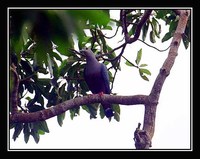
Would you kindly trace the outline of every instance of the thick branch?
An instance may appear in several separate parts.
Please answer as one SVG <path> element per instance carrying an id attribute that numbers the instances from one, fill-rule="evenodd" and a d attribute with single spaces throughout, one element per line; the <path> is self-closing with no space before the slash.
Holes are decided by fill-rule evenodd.
<path id="1" fill-rule="evenodd" d="M 18 110 L 17 106 L 18 104 L 18 90 L 19 84 L 20 80 L 19 82 L 19 77 L 17 73 L 16 68 L 14 64 L 12 64 L 10 68 L 10 69 L 12 72 L 13 82 L 11 86 L 12 86 L 11 95 L 10 95 L 12 110 L 11 109 L 12 114 L 16 113 Z"/>
<path id="2" fill-rule="evenodd" d="M 182 37 L 183 34 L 187 24 L 188 19 L 190 12 L 187 10 L 180 10 L 180 18 L 173 38 L 171 43 L 169 53 L 167 59 L 165 60 L 163 65 L 155 81 L 148 99 L 149 99 L 149 103 L 145 104 L 145 112 L 144 119 L 143 130 L 148 134 L 149 138 L 150 142 L 152 138 L 154 134 L 155 124 L 156 110 L 160 94 L 161 90 L 166 78 L 169 74 L 172 67 L 175 61 Z M 151 142 L 146 143 L 148 144 Z M 145 146 L 148 147 L 150 146 Z"/>
<path id="3" fill-rule="evenodd" d="M 186 27 L 189 15 L 189 11 L 184 10 L 180 10 L 181 13 L 179 23 L 178 21 L 178 25 L 174 34 L 174 36 L 170 45 L 171 46 L 169 52 L 167 59 L 165 60 L 163 65 L 158 75 L 153 87 L 151 93 L 150 92 L 151 101 L 158 101 L 161 90 L 163 85 L 166 78 L 170 73 L 170 71 L 175 61 L 175 59 L 178 54 L 178 49 L 180 45 L 180 43 Z"/>
<path id="4" fill-rule="evenodd" d="M 126 22 L 126 14 L 124 10 L 121 11 L 122 21 L 122 27 L 125 35 L 125 39 L 126 43 L 130 43 L 129 44 L 134 42 L 139 38 L 142 27 L 149 18 L 150 14 L 151 14 L 152 10 L 146 10 L 144 14 L 143 15 L 143 16 L 140 21 L 137 25 L 135 33 L 133 38 L 130 38 L 128 34 Z"/>
<path id="5" fill-rule="evenodd" d="M 32 122 L 45 120 L 55 116 L 61 114 L 66 111 L 72 108 L 88 104 L 98 103 L 102 103 L 100 102 L 103 101 L 115 104 L 129 105 L 144 104 L 148 102 L 147 97 L 146 95 L 125 96 L 116 96 L 105 94 L 104 95 L 94 94 L 95 95 L 90 95 L 82 97 L 79 97 L 74 99 L 68 100 L 55 106 L 53 106 L 47 109 L 42 110 L 37 112 L 31 113 L 16 113 L 12 115 L 11 113 L 10 117 L 10 121 L 13 122 Z"/>

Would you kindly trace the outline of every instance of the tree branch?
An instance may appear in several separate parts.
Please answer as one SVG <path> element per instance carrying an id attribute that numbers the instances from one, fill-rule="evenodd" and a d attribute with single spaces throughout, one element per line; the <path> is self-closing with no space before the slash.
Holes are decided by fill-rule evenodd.
<path id="1" fill-rule="evenodd" d="M 134 42 L 139 38 L 142 27 L 145 23 L 149 17 L 152 11 L 153 10 L 146 10 L 144 14 L 143 15 L 143 16 L 137 25 L 133 39 L 132 37 L 131 39 L 129 35 L 128 35 L 126 19 L 126 15 L 125 10 L 122 10 L 120 15 L 122 16 L 122 26 L 125 37 L 125 39 L 126 43 L 130 43 L 129 44 Z"/>
<path id="2" fill-rule="evenodd" d="M 185 30 L 190 12 L 189 10 L 180 10 L 180 18 L 173 38 L 171 43 L 169 52 L 168 56 L 164 62 L 163 66 L 162 66 L 158 75 L 155 81 L 151 91 L 149 97 L 148 96 L 149 103 L 145 104 L 145 111 L 144 118 L 143 129 L 146 133 L 146 135 L 144 139 L 140 141 L 146 141 L 146 137 L 148 136 L 149 137 L 148 141 L 144 147 L 145 148 L 149 148 L 150 146 L 151 140 L 154 134 L 155 127 L 155 123 L 156 111 L 159 98 L 161 90 L 166 78 L 170 73 L 170 71 L 175 61 L 180 43 Z"/>
<path id="3" fill-rule="evenodd" d="M 12 88 L 10 97 L 11 101 L 11 113 L 14 114 L 18 111 L 17 104 L 18 106 L 18 94 L 19 82 L 20 82 L 18 74 L 16 70 L 16 66 L 12 63 L 11 67 L 10 68 L 11 72 L 12 70 L 13 77 L 12 75 L 13 79 L 13 84 L 11 86 Z"/>
<path id="4" fill-rule="evenodd" d="M 20 113 L 20 112 L 13 114 L 10 115 L 10 122 L 22 122 L 26 123 L 31 122 L 42 121 L 58 115 L 72 108 L 73 108 L 84 105 L 89 104 L 97 103 L 101 103 L 103 101 L 115 104 L 130 105 L 142 104 L 146 104 L 148 101 L 148 96 L 144 95 L 126 96 L 111 95 L 105 94 L 101 95 L 97 94 L 93 94 L 95 95 L 90 95 L 82 97 L 79 97 L 74 99 L 68 100 L 55 106 L 50 107 L 50 108 L 35 112 L 31 113 Z"/>

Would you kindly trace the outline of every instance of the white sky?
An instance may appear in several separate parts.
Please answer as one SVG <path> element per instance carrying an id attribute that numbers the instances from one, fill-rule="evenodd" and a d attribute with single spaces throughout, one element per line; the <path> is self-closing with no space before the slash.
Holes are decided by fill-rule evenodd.
<path id="1" fill-rule="evenodd" d="M 48 120 L 47 121 L 50 132 L 40 136 L 40 140 L 38 144 L 36 144 L 31 135 L 27 145 L 24 141 L 23 133 L 22 132 L 15 142 L 12 140 L 13 128 L 10 132 L 10 139 L 7 140 L 10 142 L 10 149 L 92 149 L 135 149 L 133 138 L 138 122 L 143 124 L 144 106 L 140 105 L 126 106 L 122 105 L 121 108 L 120 122 L 113 120 L 110 122 L 105 118 L 101 120 L 99 115 L 98 118 L 90 120 L 88 113 L 81 109 L 80 116 L 76 117 L 72 121 L 70 118 L 69 112 L 66 112 L 66 116 L 62 128 L 58 125 L 56 117 Z M 167 78 L 162 89 L 157 109 L 155 133 L 152 142 L 152 149 L 190 149 L 191 136 L 190 131 L 190 113 L 191 109 L 190 102 L 190 60 L 191 56 L 190 49 L 185 50 L 182 42 L 175 63 L 170 74 Z M 126 66 L 124 60 L 122 60 L 121 67 L 121 71 L 118 71 L 113 90 L 112 92 L 121 95 L 132 95 L 143 94 L 148 95 L 163 63 L 167 56 L 168 52 L 159 52 L 145 45 L 141 42 L 136 42 L 127 46 L 125 50 L 124 56 L 134 63 L 137 52 L 141 47 L 143 52 L 141 63 L 145 63 L 148 64 L 147 68 L 151 71 L 152 75 L 147 77 L 151 80 L 148 82 L 140 78 L 137 68 Z M 160 49 L 164 49 L 168 47 L 172 39 L 162 44 L 158 38 L 156 45 L 153 45 Z M 114 48 L 119 46 L 118 42 L 122 38 L 116 38 L 107 42 Z M 112 11 L 112 16 L 118 18 L 117 11 Z M 161 37 L 163 37 L 166 27 L 163 25 Z M 117 35 L 121 35 L 121 30 L 119 30 Z M 107 36 L 114 34 L 108 32 Z M 147 38 L 147 43 L 151 44 Z"/>

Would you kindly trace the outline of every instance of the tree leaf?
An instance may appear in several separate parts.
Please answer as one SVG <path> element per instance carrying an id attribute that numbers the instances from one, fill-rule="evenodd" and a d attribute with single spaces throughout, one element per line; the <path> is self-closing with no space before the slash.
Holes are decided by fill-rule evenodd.
<path id="1" fill-rule="evenodd" d="M 125 63 L 127 66 L 136 66 L 132 63 L 130 63 L 127 59 Z"/>
<path id="2" fill-rule="evenodd" d="M 30 133 L 33 137 L 35 142 L 38 143 L 40 138 L 39 133 L 38 134 L 37 130 L 33 129 L 31 129 L 31 133 Z"/>
<path id="3" fill-rule="evenodd" d="M 175 31 L 177 27 L 178 21 L 173 21 L 170 23 L 169 32 L 175 32 Z"/>
<path id="4" fill-rule="evenodd" d="M 65 94 L 65 91 L 66 83 L 64 83 L 59 89 L 59 94 L 61 97 L 64 92 Z"/>
<path id="5" fill-rule="evenodd" d="M 39 130 L 41 130 L 45 132 L 49 133 L 49 131 L 46 121 L 37 121 L 39 122 L 34 122 L 33 125 L 34 125 L 34 129 L 38 131 Z"/>
<path id="6" fill-rule="evenodd" d="M 72 13 L 75 16 L 81 20 L 85 20 L 85 21 L 89 20 L 89 24 L 95 24 L 97 25 L 106 27 L 110 20 L 109 14 L 108 14 L 103 10 L 69 10 L 68 12 Z"/>
<path id="7" fill-rule="evenodd" d="M 38 129 L 37 133 L 40 135 L 44 135 L 46 133 L 43 131 L 44 130 Z"/>
<path id="8" fill-rule="evenodd" d="M 166 33 L 162 39 L 162 42 L 164 42 L 170 39 L 173 35 L 173 33 L 171 32 L 167 32 L 169 33 Z"/>
<path id="9" fill-rule="evenodd" d="M 47 52 L 47 56 L 48 66 L 51 77 L 53 76 L 53 67 L 54 65 L 48 53 Z"/>
<path id="10" fill-rule="evenodd" d="M 77 116 L 78 114 L 79 116 L 80 108 L 81 107 L 78 107 L 70 109 L 70 116 L 73 121 L 73 118 Z"/>
<path id="11" fill-rule="evenodd" d="M 15 141 L 17 137 L 18 137 L 21 132 L 23 128 L 23 123 L 16 123 L 14 129 L 13 137 L 12 137 L 14 140 Z"/>
<path id="12" fill-rule="evenodd" d="M 147 78 L 148 77 L 143 74 L 145 73 L 140 70 L 142 69 L 139 69 L 139 73 L 142 79 L 147 80 L 145 81 L 149 81 L 149 79 Z"/>
<path id="13" fill-rule="evenodd" d="M 120 121 L 120 117 L 119 113 L 115 112 L 114 115 L 114 119 L 119 122 Z"/>
<path id="14" fill-rule="evenodd" d="M 153 44 L 154 43 L 156 42 L 155 37 L 155 32 L 152 30 L 150 33 L 150 40 Z"/>
<path id="15" fill-rule="evenodd" d="M 151 75 L 151 72 L 147 69 L 140 68 L 139 71 L 142 73 L 144 73 L 148 75 Z"/>
<path id="16" fill-rule="evenodd" d="M 135 61 L 137 65 L 140 63 L 142 55 L 142 48 L 138 51 L 137 56 Z"/>
<path id="17" fill-rule="evenodd" d="M 187 49 L 189 45 L 190 41 L 188 37 L 184 34 L 183 34 L 182 38 L 185 49 Z"/>
<path id="18" fill-rule="evenodd" d="M 139 20 L 138 18 L 136 22 L 136 23 L 133 24 L 132 27 L 128 33 L 130 37 L 131 36 L 135 34 L 135 31 L 137 27 L 137 24 L 136 24 Z"/>
<path id="19" fill-rule="evenodd" d="M 143 64 L 139 65 L 139 67 L 145 67 L 149 65 L 146 64 Z"/>
<path id="20" fill-rule="evenodd" d="M 87 105 L 90 115 L 90 119 L 95 118 L 96 118 L 98 107 L 98 105 L 93 104 L 89 104 Z"/>
<path id="21" fill-rule="evenodd" d="M 50 53 L 49 54 L 52 59 L 54 57 L 61 62 L 62 62 L 62 58 L 59 54 L 58 52 L 53 52 L 53 51 Z"/>
<path id="22" fill-rule="evenodd" d="M 150 80 L 146 77 L 148 76 L 142 75 L 141 76 L 144 80 L 148 81 Z"/>
<path id="23" fill-rule="evenodd" d="M 158 27 L 160 27 L 158 22 L 153 16 L 152 21 L 152 23 L 151 23 L 153 27 L 153 30 L 155 34 L 158 38 L 160 38 L 160 34 L 159 36 L 160 32 L 160 28 Z"/>
<path id="24" fill-rule="evenodd" d="M 149 21 L 148 21 L 143 25 L 142 29 L 143 33 L 142 36 L 142 40 L 145 41 L 148 30 L 149 26 Z"/>
<path id="25" fill-rule="evenodd" d="M 112 106 L 113 110 L 119 114 L 120 114 L 120 108 L 119 104 L 112 104 Z"/>
<path id="26" fill-rule="evenodd" d="M 65 117 L 65 112 L 59 115 L 57 115 L 57 121 L 60 126 L 64 125 L 63 124 L 63 121 Z"/>
<path id="27" fill-rule="evenodd" d="M 29 123 L 26 123 L 25 122 L 23 131 L 24 135 L 24 139 L 25 143 L 29 143 L 28 142 L 30 135 L 30 130 Z"/>
<path id="28" fill-rule="evenodd" d="M 114 29 L 110 26 L 106 26 L 101 30 L 111 30 Z"/>
<path id="29" fill-rule="evenodd" d="M 105 116 L 104 110 L 102 106 L 100 106 L 100 116 L 102 120 Z"/>
<path id="30" fill-rule="evenodd" d="M 29 61 L 26 61 L 21 59 L 20 63 L 22 67 L 22 68 L 25 72 L 27 76 L 32 75 L 33 74 L 33 70 L 32 66 Z"/>

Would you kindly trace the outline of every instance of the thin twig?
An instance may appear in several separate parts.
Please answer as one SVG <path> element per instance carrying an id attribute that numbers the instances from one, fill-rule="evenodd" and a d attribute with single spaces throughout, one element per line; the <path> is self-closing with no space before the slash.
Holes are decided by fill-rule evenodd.
<path id="1" fill-rule="evenodd" d="M 71 77 L 68 77 L 64 76 L 63 78 L 67 80 L 84 80 L 84 78 L 80 78 L 82 77 L 78 78 L 73 77 L 75 78 Z"/>
<path id="2" fill-rule="evenodd" d="M 35 73 L 27 77 L 20 80 L 20 84 L 21 83 L 28 80 L 35 75 Z"/>
<path id="3" fill-rule="evenodd" d="M 105 35 L 103 35 L 105 38 L 110 39 L 116 36 L 117 32 L 118 32 L 119 26 L 118 26 L 114 35 L 110 37 L 108 37 Z"/>
<path id="4" fill-rule="evenodd" d="M 122 55 L 123 58 L 127 61 L 134 67 L 138 68 L 139 67 L 135 65 L 130 61 Z"/>
<path id="5" fill-rule="evenodd" d="M 140 35 L 141 30 L 144 24 L 146 23 L 147 19 L 149 19 L 149 17 L 151 14 L 152 10 L 146 10 L 138 24 L 136 28 L 136 30 L 133 38 L 131 38 L 127 35 L 129 37 L 125 37 L 125 38 L 127 42 L 128 43 L 132 43 L 136 41 L 136 39 L 137 41 Z"/>
<path id="6" fill-rule="evenodd" d="M 169 45 L 166 49 L 162 50 L 159 49 L 155 47 L 150 45 L 143 41 L 139 39 L 137 40 L 141 42 L 142 42 L 148 46 L 155 49 L 160 52 L 162 52 L 167 51 L 170 47 Z"/>

